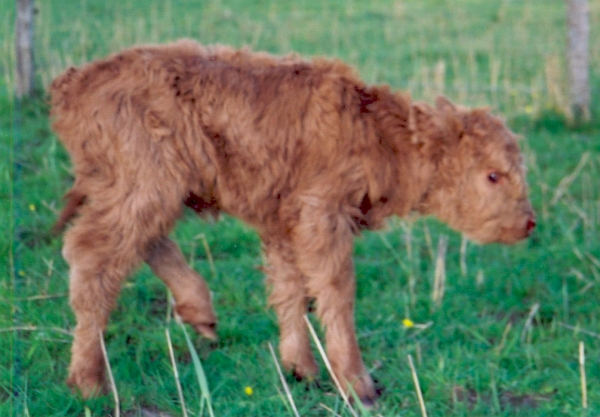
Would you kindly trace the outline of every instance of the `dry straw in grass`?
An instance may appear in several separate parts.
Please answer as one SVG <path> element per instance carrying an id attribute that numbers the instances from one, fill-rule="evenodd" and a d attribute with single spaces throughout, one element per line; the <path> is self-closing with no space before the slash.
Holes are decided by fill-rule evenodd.
<path id="1" fill-rule="evenodd" d="M 379 234 L 379 236 L 382 242 L 390 252 L 393 257 L 398 264 L 406 273 L 410 273 L 410 269 L 406 264 L 401 258 L 398 253 L 392 246 L 384 234 Z"/>
<path id="2" fill-rule="evenodd" d="M 273 347 L 269 341 L 268 345 L 274 362 L 276 367 L 277 372 L 284 389 L 287 398 L 295 416 L 298 417 L 300 416 L 296 407 L 288 385 L 285 380 L 285 378 L 282 372 L 276 356 Z"/>
<path id="3" fill-rule="evenodd" d="M 202 240 L 203 246 L 204 247 L 207 258 L 209 265 L 213 278 L 217 278 L 217 272 L 215 266 L 214 261 L 208 242 L 204 233 L 202 233 L 194 237 L 194 240 L 198 239 Z"/>
<path id="4" fill-rule="evenodd" d="M 578 279 L 577 280 L 582 282 L 585 284 L 578 292 L 578 294 L 584 294 L 596 284 L 596 282 L 586 277 L 584 273 L 582 273 L 579 269 L 575 268 L 571 268 L 569 272 L 574 276 Z M 592 270 L 593 272 L 594 274 L 594 270 Z"/>
<path id="5" fill-rule="evenodd" d="M 407 355 L 409 365 L 415 386 L 415 388 L 420 406 L 422 416 L 427 417 L 427 412 L 422 393 L 419 382 L 418 376 L 413 361 L 411 354 Z"/>
<path id="6" fill-rule="evenodd" d="M 73 337 L 73 333 L 71 331 L 56 327 L 40 327 L 29 325 L 19 326 L 11 327 L 0 329 L 0 333 L 5 332 L 23 331 L 46 332 L 55 332 L 59 333 Z"/>
<path id="7" fill-rule="evenodd" d="M 600 339 L 600 334 L 581 328 L 577 326 L 572 326 L 568 324 L 560 322 L 556 323 L 562 327 L 566 328 L 573 331 L 577 333 L 581 333 L 595 338 Z"/>
<path id="8" fill-rule="evenodd" d="M 423 223 L 423 230 L 426 243 L 431 260 L 434 261 L 436 259 L 433 247 L 432 239 L 430 231 L 428 226 L 427 223 Z"/>
<path id="9" fill-rule="evenodd" d="M 187 411 L 183 394 L 182 390 L 179 376 L 177 366 L 175 359 L 169 330 L 168 331 L 168 327 L 165 331 L 171 362 L 172 364 L 174 377 L 178 393 L 180 400 L 182 411 L 184 417 L 187 417 Z"/>
<path id="10" fill-rule="evenodd" d="M 436 307 L 440 307 L 445 291 L 446 274 L 445 261 L 448 241 L 448 237 L 445 235 L 440 235 L 438 242 L 438 248 L 436 260 L 436 265 L 433 288 L 432 299 Z"/>
<path id="11" fill-rule="evenodd" d="M 506 343 L 509 334 L 512 329 L 512 323 L 509 321 L 505 327 L 500 343 L 498 345 L 495 350 L 497 355 L 500 355 Z"/>
<path id="12" fill-rule="evenodd" d="M 460 252 L 460 262 L 461 276 L 466 277 L 468 273 L 467 265 L 466 260 L 467 247 L 468 241 L 467 237 L 463 234 L 462 236 Z"/>
<path id="13" fill-rule="evenodd" d="M 567 192 L 567 191 L 570 186 L 575 180 L 579 175 L 587 163 L 591 155 L 590 152 L 584 152 L 581 157 L 580 161 L 572 173 L 564 177 L 560 182 L 556 188 L 554 195 L 549 204 L 550 206 L 554 206 Z"/>
<path id="14" fill-rule="evenodd" d="M 101 348 L 105 362 L 109 379 L 109 381 L 115 404 L 115 417 L 120 417 L 120 403 L 118 394 L 112 371 L 106 349 L 104 341 L 103 332 L 99 330 L 99 333 Z"/>
<path id="15" fill-rule="evenodd" d="M 531 308 L 520 336 L 521 340 L 521 342 L 525 342 L 527 335 L 531 333 L 530 332 L 532 327 L 533 318 L 534 318 L 538 310 L 539 310 L 540 304 L 541 303 L 537 302 Z"/>
<path id="16" fill-rule="evenodd" d="M 476 284 L 478 288 L 482 286 L 485 280 L 485 276 L 483 270 L 484 269 L 479 269 L 476 278 Z"/>
<path id="17" fill-rule="evenodd" d="M 570 121 L 574 118 L 570 107 L 568 98 L 564 91 L 566 88 L 566 83 L 562 68 L 561 61 L 558 55 L 551 55 L 546 57 L 544 64 L 544 68 L 546 85 L 551 106 L 557 111 L 561 113 Z"/>
<path id="18" fill-rule="evenodd" d="M 404 241 L 406 249 L 406 255 L 408 259 L 409 264 L 408 279 L 409 289 L 410 305 L 414 306 L 416 303 L 415 287 L 416 285 L 415 261 L 412 240 L 413 242 L 412 229 L 412 225 L 405 221 L 402 221 L 400 224 L 404 231 Z"/>
<path id="19" fill-rule="evenodd" d="M 354 417 L 358 417 L 357 413 L 352 407 L 350 403 L 347 395 L 343 389 L 340 382 L 337 378 L 332 369 L 330 362 L 320 341 L 307 315 L 304 315 L 305 322 L 307 323 L 308 328 L 320 354 L 331 377 L 335 384 L 345 404 L 351 413 Z"/>
<path id="20" fill-rule="evenodd" d="M 582 395 L 582 408 L 587 410 L 588 406 L 587 385 L 586 379 L 585 364 L 585 349 L 584 344 L 581 340 L 579 343 L 579 363 L 581 383 Z"/>
<path id="21" fill-rule="evenodd" d="M 334 410 L 322 403 L 320 403 L 319 406 L 324 409 L 332 415 L 337 417 L 340 414 L 337 414 Z"/>

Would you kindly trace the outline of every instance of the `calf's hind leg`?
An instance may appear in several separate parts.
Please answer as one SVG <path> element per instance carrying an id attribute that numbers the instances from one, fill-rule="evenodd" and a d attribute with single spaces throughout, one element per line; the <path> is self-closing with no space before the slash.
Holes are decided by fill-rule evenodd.
<path id="1" fill-rule="evenodd" d="M 171 291 L 175 300 L 175 309 L 178 315 L 187 323 L 193 326 L 197 332 L 214 341 L 217 337 L 214 329 L 216 325 L 216 316 L 213 309 L 209 290 L 203 278 L 189 267 L 176 243 L 165 236 L 151 245 L 145 259 L 156 275 L 164 281 Z"/>
<path id="2" fill-rule="evenodd" d="M 108 225 L 100 212 L 92 213 L 87 210 L 66 233 L 64 239 L 63 254 L 70 267 L 70 303 L 76 317 L 77 323 L 74 332 L 71 361 L 67 383 L 72 387 L 78 389 L 85 398 L 102 393 L 105 389 L 105 367 L 100 341 L 111 311 L 114 307 L 124 279 L 141 260 L 138 254 L 138 246 L 134 234 L 123 233 L 123 228 L 114 224 Z"/>

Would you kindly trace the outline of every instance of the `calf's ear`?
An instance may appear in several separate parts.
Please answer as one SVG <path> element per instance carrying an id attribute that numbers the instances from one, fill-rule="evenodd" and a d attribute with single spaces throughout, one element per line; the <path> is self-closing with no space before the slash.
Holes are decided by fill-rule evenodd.
<path id="1" fill-rule="evenodd" d="M 454 113 L 458 111 L 458 107 L 444 96 L 438 96 L 436 100 L 436 109 L 439 111 L 449 113 Z"/>
<path id="2" fill-rule="evenodd" d="M 411 132 L 411 142 L 415 144 L 424 144 L 427 140 L 428 132 L 432 131 L 435 127 L 434 112 L 430 106 L 424 103 L 415 103 L 411 105 L 409 112 L 408 125 Z"/>
<path id="3" fill-rule="evenodd" d="M 409 114 L 409 128 L 411 132 L 411 140 L 413 144 L 422 145 L 435 144 L 435 146 L 456 144 L 463 136 L 464 130 L 460 109 L 444 97 L 437 97 L 435 109 L 428 105 L 423 103 L 416 103 L 412 105 Z"/>
<path id="4" fill-rule="evenodd" d="M 450 142 L 460 140 L 464 134 L 464 126 L 461 115 L 461 108 L 453 103 L 444 96 L 438 96 L 436 100 L 436 110 L 442 114 L 442 117 L 445 121 L 445 140 Z"/>

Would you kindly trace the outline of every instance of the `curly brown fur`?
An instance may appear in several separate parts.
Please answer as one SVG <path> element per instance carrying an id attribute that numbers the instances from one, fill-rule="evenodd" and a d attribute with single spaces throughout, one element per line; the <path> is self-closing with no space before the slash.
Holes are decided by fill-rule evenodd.
<path id="1" fill-rule="evenodd" d="M 440 97 L 434 107 L 382 86 L 366 86 L 351 68 L 336 60 L 316 59 L 307 62 L 294 55 L 278 57 L 220 46 L 205 47 L 187 40 L 168 45 L 136 47 L 63 74 L 51 84 L 53 128 L 72 157 L 76 180 L 58 224 L 74 219 L 64 238 L 63 254 L 70 266 L 70 298 L 77 320 L 68 382 L 89 397 L 103 388 L 103 369 L 99 338 L 125 277 L 144 260 L 174 293 L 177 312 L 201 333 L 213 339 L 216 320 L 206 282 L 187 266 L 176 244 L 167 238 L 186 204 L 202 214 L 224 211 L 254 226 L 262 239 L 267 262 L 265 270 L 270 289 L 269 303 L 277 313 L 281 330 L 280 355 L 285 366 L 302 377 L 314 377 L 318 372 L 303 319 L 309 299 L 316 299 L 316 313 L 326 330 L 326 348 L 335 373 L 346 387 L 351 386 L 365 403 L 378 396 L 360 357 L 353 320 L 355 284 L 352 257 L 353 235 L 365 228 L 379 228 L 390 215 L 404 216 L 412 212 L 434 215 L 477 241 L 513 243 L 528 236 L 536 223 L 528 200 L 522 160 L 514 135 L 503 123 L 483 109 L 465 110 Z"/>

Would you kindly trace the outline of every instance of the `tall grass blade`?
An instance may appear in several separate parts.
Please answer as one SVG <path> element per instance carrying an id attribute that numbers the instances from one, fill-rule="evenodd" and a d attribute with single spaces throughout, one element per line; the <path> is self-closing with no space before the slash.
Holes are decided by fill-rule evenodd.
<path id="1" fill-rule="evenodd" d="M 195 348 L 187 332 L 183 323 L 179 322 L 179 324 L 183 332 L 191 355 L 198 381 L 201 391 L 201 407 L 199 415 L 203 415 L 203 409 L 205 403 L 207 405 L 208 411 L 210 417 L 214 417 L 214 414 L 208 384 L 204 370 Z"/>

